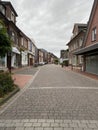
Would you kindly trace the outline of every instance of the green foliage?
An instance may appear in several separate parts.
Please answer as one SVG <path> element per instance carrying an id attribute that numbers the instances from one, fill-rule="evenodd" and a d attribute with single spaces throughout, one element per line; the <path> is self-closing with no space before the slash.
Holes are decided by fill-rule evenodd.
<path id="1" fill-rule="evenodd" d="M 3 57 L 4 57 L 6 53 L 11 52 L 11 48 L 12 50 L 11 45 L 11 41 L 7 33 L 7 31 L 5 27 L 3 22 L 1 20 L 0 23 L 0 56 Z"/>
<path id="2" fill-rule="evenodd" d="M 10 92 L 14 89 L 14 82 L 11 76 L 12 75 L 7 72 L 1 72 L 0 75 L 0 97 L 1 97 Z"/>

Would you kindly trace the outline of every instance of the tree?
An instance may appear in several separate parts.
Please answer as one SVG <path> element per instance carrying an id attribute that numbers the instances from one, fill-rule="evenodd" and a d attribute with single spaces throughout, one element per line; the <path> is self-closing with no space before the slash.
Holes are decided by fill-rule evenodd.
<path id="1" fill-rule="evenodd" d="M 8 54 L 6 53 L 11 52 L 12 48 L 12 45 L 10 44 L 12 44 L 9 36 L 8 35 L 7 30 L 3 22 L 0 20 L 0 56 L 3 57 L 6 55 L 4 54 Z"/>

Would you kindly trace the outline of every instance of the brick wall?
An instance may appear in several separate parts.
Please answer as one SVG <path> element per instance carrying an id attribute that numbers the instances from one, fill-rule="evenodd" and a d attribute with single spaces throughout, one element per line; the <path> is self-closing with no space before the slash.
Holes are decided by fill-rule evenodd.
<path id="1" fill-rule="evenodd" d="M 88 35 L 86 42 L 86 46 L 88 46 L 97 42 L 98 42 L 98 4 L 97 7 L 93 17 L 93 21 L 92 19 L 91 24 Z M 97 30 L 97 34 L 96 41 L 92 41 L 91 37 L 92 39 L 92 30 L 95 26 Z"/>

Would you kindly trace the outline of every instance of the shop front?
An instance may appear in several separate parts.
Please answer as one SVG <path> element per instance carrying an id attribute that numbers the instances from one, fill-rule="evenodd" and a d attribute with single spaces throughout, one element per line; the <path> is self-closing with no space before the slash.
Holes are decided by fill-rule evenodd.
<path id="1" fill-rule="evenodd" d="M 26 51 L 22 51 L 21 54 L 21 62 L 22 66 L 28 66 L 28 53 Z"/>
<path id="2" fill-rule="evenodd" d="M 11 66 L 12 68 L 16 68 L 19 67 L 20 59 L 20 52 L 16 47 L 12 47 L 11 60 Z"/>

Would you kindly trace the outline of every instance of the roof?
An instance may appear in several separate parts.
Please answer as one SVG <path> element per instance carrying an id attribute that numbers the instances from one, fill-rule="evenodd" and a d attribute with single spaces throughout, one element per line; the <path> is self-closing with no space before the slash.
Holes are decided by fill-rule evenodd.
<path id="1" fill-rule="evenodd" d="M 97 50 L 98 52 L 98 43 L 96 43 L 94 44 L 89 46 L 81 49 L 73 53 L 76 55 L 82 55 L 87 53 L 93 51 Z"/>
<path id="2" fill-rule="evenodd" d="M 72 31 L 73 33 L 76 26 L 81 27 L 85 27 L 83 28 L 87 27 L 87 24 L 81 23 L 75 23 L 74 26 L 73 31 Z"/>
<path id="3" fill-rule="evenodd" d="M 15 10 L 10 1 L 0 1 L 0 3 L 6 6 L 7 5 L 9 5 L 14 13 L 15 13 L 16 16 L 18 16 L 18 15 Z"/>
<path id="4" fill-rule="evenodd" d="M 71 42 L 79 36 L 82 32 L 86 33 L 86 30 L 81 30 L 79 33 L 68 42 L 67 45 L 71 44 Z"/>
<path id="5" fill-rule="evenodd" d="M 87 31 L 84 42 L 85 44 L 88 36 L 89 30 L 91 26 L 92 21 L 96 10 L 96 8 L 98 5 L 98 0 L 94 0 L 93 6 L 91 12 L 88 23 Z"/>
<path id="6" fill-rule="evenodd" d="M 1 16 L 3 20 L 4 18 L 4 21 L 8 24 L 9 24 L 15 28 L 20 35 L 24 37 L 28 40 L 29 39 L 27 35 L 26 37 L 26 34 L 23 33 L 16 25 L 17 24 L 15 24 L 11 21 L 9 21 L 0 11 L 0 18 Z"/>
<path id="7" fill-rule="evenodd" d="M 43 49 L 44 48 L 39 48 L 38 50 L 43 52 L 47 52 L 48 54 L 47 50 Z"/>
<path id="8" fill-rule="evenodd" d="M 74 54 L 79 55 L 87 54 L 88 53 L 97 51 L 98 53 L 98 43 L 94 43 L 96 44 L 93 44 L 89 46 L 87 46 L 75 52 L 74 53 Z M 89 19 L 88 26 L 86 34 L 84 41 L 84 44 L 86 44 L 86 39 L 87 41 L 89 31 L 91 26 L 91 22 L 92 23 L 95 12 L 98 5 L 98 0 L 94 0 L 93 6 L 91 12 Z"/>

